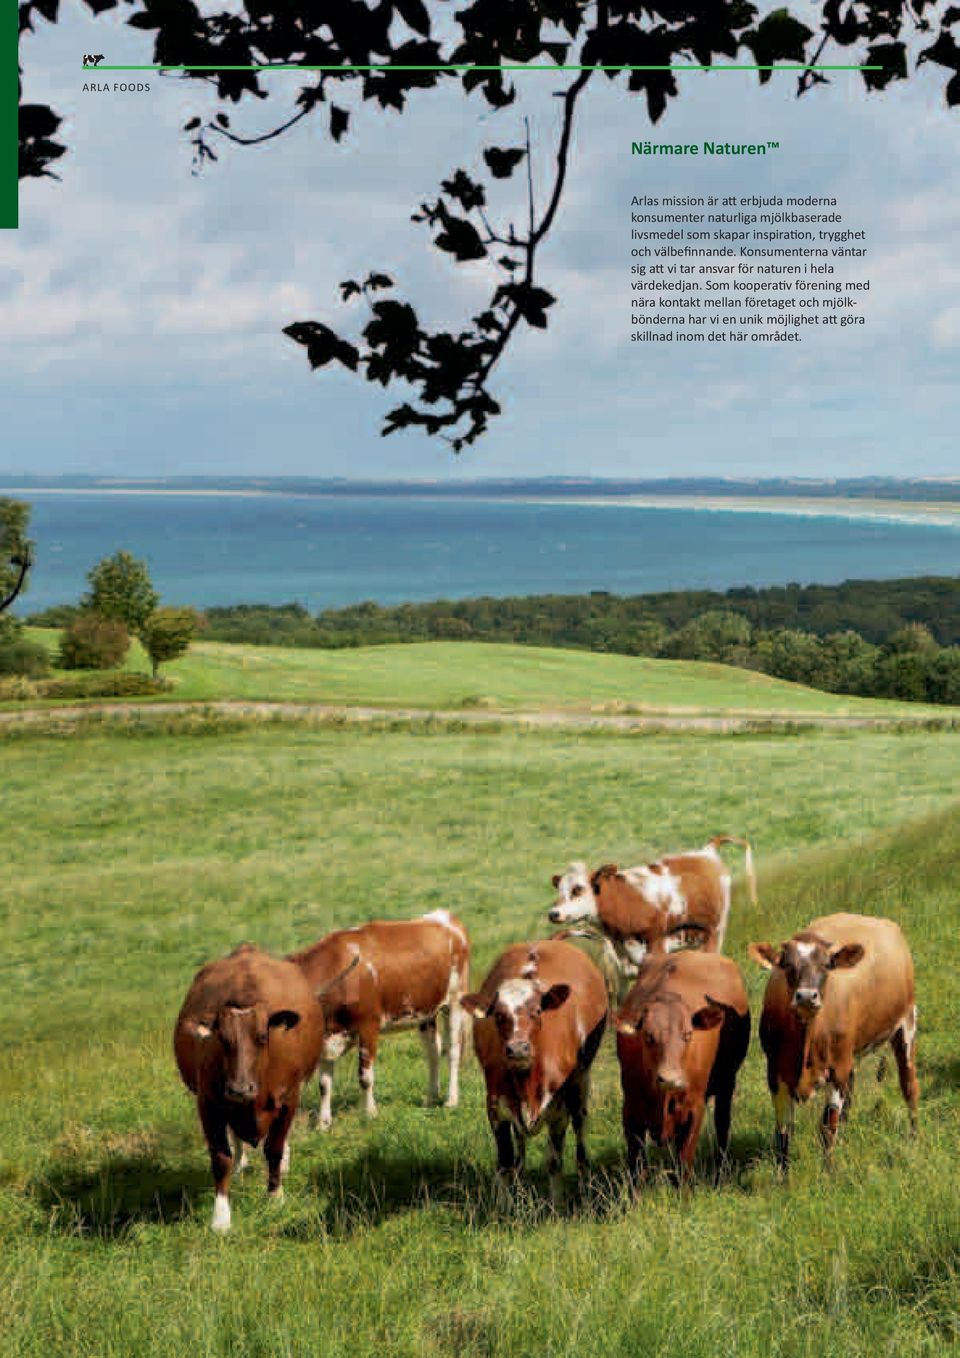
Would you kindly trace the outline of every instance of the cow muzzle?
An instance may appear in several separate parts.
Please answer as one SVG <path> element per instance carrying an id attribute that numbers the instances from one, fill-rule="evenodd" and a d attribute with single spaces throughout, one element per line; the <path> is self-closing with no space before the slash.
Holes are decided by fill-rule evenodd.
<path id="1" fill-rule="evenodd" d="M 802 1013 L 813 1014 L 822 1009 L 822 997 L 818 991 L 810 989 L 798 989 L 795 993 L 793 999 L 793 1007 Z"/>
<path id="2" fill-rule="evenodd" d="M 506 1058 L 510 1065 L 519 1069 L 527 1069 L 532 1063 L 532 1047 L 530 1042 L 526 1040 L 514 1040 L 506 1044 L 505 1049 Z"/>
<path id="3" fill-rule="evenodd" d="M 238 1103 L 246 1103 L 251 1101 L 256 1097 L 257 1087 L 254 1082 L 247 1080 L 235 1080 L 226 1082 L 224 1088 L 224 1096 L 228 1101 Z"/>
<path id="4" fill-rule="evenodd" d="M 657 1077 L 657 1084 L 659 1088 L 667 1092 L 673 1092 L 677 1093 L 682 1092 L 687 1088 L 687 1083 L 682 1074 L 669 1072 L 658 1072 Z"/>

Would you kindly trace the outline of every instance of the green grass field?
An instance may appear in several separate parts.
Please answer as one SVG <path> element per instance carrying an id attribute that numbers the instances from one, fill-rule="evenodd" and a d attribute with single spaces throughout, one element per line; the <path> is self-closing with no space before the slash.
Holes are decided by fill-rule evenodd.
<path id="1" fill-rule="evenodd" d="M 197 643 L 183 659 L 163 668 L 176 687 L 170 697 L 183 700 L 239 699 L 447 709 L 480 706 L 504 710 L 600 708 L 701 713 L 912 716 L 948 717 L 957 713 L 945 707 L 834 695 L 730 666 L 489 643 L 429 642 L 339 650 L 302 649 Z M 133 646 L 127 668 L 145 671 L 150 667 L 138 644 Z M 55 649 L 58 633 L 32 628 L 29 635 Z"/>
<path id="2" fill-rule="evenodd" d="M 4 1355 L 224 1355 L 265 1358 L 281 1355 L 575 1355 L 907 1358 L 960 1352 L 960 1202 L 956 1188 L 960 1074 L 957 918 L 960 812 L 956 798 L 960 734 L 850 732 L 771 737 L 573 735 L 559 731 L 445 733 L 276 727 L 242 730 L 171 722 L 167 729 L 0 737 L 6 860 L 0 884 L 5 1045 L 0 1060 L 0 1288 Z M 568 1161 L 569 1208 L 558 1216 L 548 1210 L 540 1142 L 515 1211 L 498 1211 L 489 1190 L 494 1159 L 476 1063 L 467 1061 L 459 1110 L 423 1109 L 424 1068 L 415 1036 L 387 1040 L 378 1067 L 379 1120 L 362 1121 L 352 1058 L 339 1065 L 332 1135 L 297 1124 L 285 1204 L 267 1206 L 260 1157 L 234 1194 L 234 1232 L 222 1241 L 207 1229 L 213 1190 L 193 1105 L 175 1075 L 169 1039 L 181 997 L 200 962 L 248 937 L 283 951 L 348 921 L 452 907 L 470 928 L 477 979 L 504 945 L 548 930 L 549 876 L 570 858 L 634 860 L 720 832 L 748 833 L 756 843 L 762 902 L 754 913 L 737 891 L 727 951 L 741 963 L 750 938 L 779 939 L 816 914 L 842 908 L 892 915 L 903 923 L 916 954 L 920 1011 L 921 1134 L 912 1142 L 895 1082 L 864 1079 L 829 1176 L 817 1155 L 818 1106 L 799 1115 L 795 1174 L 785 1188 L 773 1176 L 770 1109 L 756 1044 L 745 1065 L 734 1113 L 732 1179 L 682 1195 L 658 1179 L 633 1206 L 624 1191 L 616 1059 L 609 1040 L 598 1057 L 589 1139 L 596 1170 L 581 1199 Z M 321 699 L 375 655 L 301 653 Z M 389 648 L 396 674 L 370 668 L 365 700 L 415 682 L 414 648 Z M 521 680 L 526 653 L 503 647 L 504 696 L 530 701 Z M 556 682 L 558 701 L 608 697 L 565 672 Z M 453 702 L 450 672 L 429 681 L 430 703 Z M 639 667 L 643 662 L 564 653 L 573 664 Z M 764 977 L 744 963 L 755 1013 Z"/>

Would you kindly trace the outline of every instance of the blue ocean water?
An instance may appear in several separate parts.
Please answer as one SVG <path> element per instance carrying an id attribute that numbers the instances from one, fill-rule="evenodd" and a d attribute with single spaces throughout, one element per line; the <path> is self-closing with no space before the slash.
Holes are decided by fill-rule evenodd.
<path id="1" fill-rule="evenodd" d="M 165 602 L 204 606 L 245 602 L 300 602 L 312 611 L 367 599 L 385 603 L 471 596 L 603 590 L 625 593 L 749 584 L 830 583 L 849 578 L 879 578 L 960 572 L 960 527 L 734 510 L 706 510 L 492 500 L 441 500 L 415 497 L 221 496 L 17 492 L 33 506 L 31 533 L 37 542 L 36 565 L 22 612 L 75 600 L 85 587 L 86 571 L 102 557 L 123 547 L 146 560 Z"/>

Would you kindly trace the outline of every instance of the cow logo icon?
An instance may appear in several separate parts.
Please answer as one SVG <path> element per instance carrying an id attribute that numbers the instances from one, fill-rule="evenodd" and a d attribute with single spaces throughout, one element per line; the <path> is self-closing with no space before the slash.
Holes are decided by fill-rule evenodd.
<path id="1" fill-rule="evenodd" d="M 103 54 L 94 55 L 84 54 L 83 59 L 83 68 L 96 67 L 104 60 Z"/>

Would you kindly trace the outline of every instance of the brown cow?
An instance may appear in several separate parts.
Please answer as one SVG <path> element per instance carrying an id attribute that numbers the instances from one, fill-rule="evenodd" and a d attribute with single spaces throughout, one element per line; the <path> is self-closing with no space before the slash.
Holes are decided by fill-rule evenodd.
<path id="1" fill-rule="evenodd" d="M 439 1102 L 441 1036 L 437 1021 L 444 1015 L 449 1065 L 448 1107 L 457 1107 L 459 1092 L 459 1069 L 464 1036 L 464 1017 L 458 1002 L 469 981 L 470 944 L 463 924 L 446 910 L 437 910 L 412 921 L 380 921 L 333 932 L 308 949 L 291 955 L 314 987 L 328 986 L 323 1002 L 326 1029 L 320 1063 L 321 1106 L 319 1123 L 325 1131 L 332 1123 L 332 1090 L 335 1061 L 355 1044 L 359 1047 L 359 1082 L 365 1096 L 365 1112 L 373 1118 L 378 1112 L 374 1094 L 375 1060 L 380 1034 L 418 1027 L 428 1064 L 428 1102 Z M 354 958 L 359 958 L 359 966 L 341 984 L 330 986 L 330 980 Z"/>
<path id="2" fill-rule="evenodd" d="M 268 1193 L 275 1198 L 282 1197 L 282 1179 L 289 1162 L 287 1138 L 304 1082 L 316 1067 L 323 1037 L 323 1018 L 320 1004 L 300 969 L 247 943 L 201 969 L 191 983 L 173 1031 L 175 1057 L 183 1082 L 196 1097 L 198 1113 L 209 1150 L 216 1194 L 211 1228 L 222 1233 L 230 1229 L 229 1185 L 235 1162 L 227 1131 L 234 1133 L 234 1145 L 263 1143 L 268 1170 Z"/>
<path id="3" fill-rule="evenodd" d="M 474 1016 L 474 1046 L 485 1075 L 487 1114 L 497 1147 L 500 1182 L 523 1166 L 527 1139 L 546 1125 L 549 1131 L 548 1168 L 551 1198 L 556 1202 L 560 1193 L 563 1146 L 568 1122 L 572 1120 L 576 1140 L 578 1171 L 587 1165 L 584 1135 L 590 1068 L 602 1039 L 608 1011 L 605 981 L 594 963 L 574 945 L 559 940 L 519 944 L 507 949 L 496 962 L 477 993 L 463 997 L 463 1007 Z"/>
<path id="4" fill-rule="evenodd" d="M 740 971 L 732 959 L 689 949 L 667 957 L 652 957 L 645 962 L 615 1021 L 624 1102 L 623 1119 L 629 1172 L 634 1182 L 647 1170 L 646 1141 L 648 1135 L 658 1146 L 671 1145 L 678 1155 L 682 1179 L 691 1173 L 707 1101 L 713 1098 L 720 1173 L 728 1148 L 732 1102 L 737 1075 L 748 1050 L 750 1033 L 749 1004 Z"/>
<path id="5" fill-rule="evenodd" d="M 817 919 L 777 949 L 766 943 L 752 943 L 749 950 L 752 959 L 772 973 L 765 992 L 760 1032 L 776 1119 L 776 1151 L 781 1170 L 787 1170 L 795 1104 L 807 1101 L 820 1086 L 829 1086 L 820 1131 L 828 1160 L 837 1136 L 839 1121 L 850 1103 L 856 1060 L 889 1040 L 897 1062 L 901 1088 L 915 1130 L 919 1092 L 915 1066 L 916 1012 L 912 956 L 900 928 L 891 920 L 843 913 Z"/>
<path id="6" fill-rule="evenodd" d="M 746 877 L 752 902 L 756 904 L 756 886 L 751 845 L 747 840 L 724 835 L 714 837 L 700 850 L 665 856 L 653 863 L 621 870 L 615 865 L 605 865 L 591 874 L 583 863 L 572 863 L 566 872 L 551 879 L 560 895 L 549 912 L 550 921 L 559 924 L 587 922 L 600 928 L 607 947 L 615 955 L 617 967 L 623 977 L 634 975 L 647 953 L 661 953 L 682 941 L 678 936 L 687 930 L 701 935 L 705 951 L 722 952 L 731 899 L 731 876 L 717 849 L 729 842 L 744 847 Z"/>

